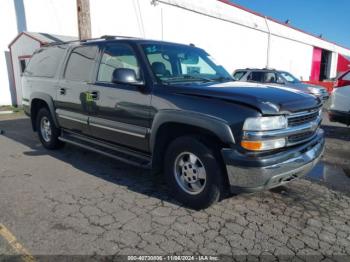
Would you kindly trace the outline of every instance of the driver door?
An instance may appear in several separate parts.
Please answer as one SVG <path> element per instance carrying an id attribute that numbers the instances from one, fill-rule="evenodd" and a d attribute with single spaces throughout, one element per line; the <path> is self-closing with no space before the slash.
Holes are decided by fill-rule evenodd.
<path id="1" fill-rule="evenodd" d="M 126 68 L 134 70 L 138 79 L 142 78 L 140 63 L 136 53 L 133 47 L 126 43 L 110 43 L 101 48 L 101 56 L 96 77 L 96 81 L 90 86 L 89 91 L 92 96 L 93 102 L 90 111 L 89 124 L 92 136 L 113 143 L 144 151 L 149 151 L 147 136 L 149 132 L 151 122 L 150 119 L 150 112 L 151 96 L 149 92 L 144 91 L 148 88 L 129 84 L 112 83 L 112 78 L 114 70 L 118 68 Z"/>

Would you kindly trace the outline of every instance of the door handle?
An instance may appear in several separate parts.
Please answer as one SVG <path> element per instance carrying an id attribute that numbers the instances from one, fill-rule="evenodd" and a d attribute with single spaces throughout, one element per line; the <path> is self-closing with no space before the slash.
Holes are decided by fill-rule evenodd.
<path id="1" fill-rule="evenodd" d="M 60 87 L 59 92 L 61 95 L 65 95 L 66 93 L 66 89 L 65 88 L 61 88 Z"/>
<path id="2" fill-rule="evenodd" d="M 98 91 L 94 91 L 90 93 L 91 98 L 94 100 L 98 100 L 99 96 L 99 92 Z"/>

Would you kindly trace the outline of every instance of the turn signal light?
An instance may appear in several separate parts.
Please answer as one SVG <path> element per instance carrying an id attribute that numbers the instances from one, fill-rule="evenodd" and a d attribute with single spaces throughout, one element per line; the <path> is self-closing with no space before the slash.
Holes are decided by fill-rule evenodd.
<path id="1" fill-rule="evenodd" d="M 284 147 L 285 145 L 286 147 L 286 140 L 285 138 L 281 138 L 279 139 L 266 140 L 260 141 L 242 140 L 241 142 L 241 146 L 246 149 L 252 151 L 257 151 L 270 150 Z"/>
<path id="2" fill-rule="evenodd" d="M 241 144 L 242 147 L 248 150 L 257 151 L 261 150 L 262 146 L 262 142 L 260 141 L 242 141 Z"/>

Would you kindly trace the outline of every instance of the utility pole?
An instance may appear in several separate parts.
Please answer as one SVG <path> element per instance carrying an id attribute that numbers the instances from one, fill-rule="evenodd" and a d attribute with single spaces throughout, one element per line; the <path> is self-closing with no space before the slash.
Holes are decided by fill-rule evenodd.
<path id="1" fill-rule="evenodd" d="M 78 19 L 79 39 L 81 40 L 91 38 L 91 28 L 90 11 L 90 7 L 89 0 L 76 0 L 77 2 L 77 15 Z"/>

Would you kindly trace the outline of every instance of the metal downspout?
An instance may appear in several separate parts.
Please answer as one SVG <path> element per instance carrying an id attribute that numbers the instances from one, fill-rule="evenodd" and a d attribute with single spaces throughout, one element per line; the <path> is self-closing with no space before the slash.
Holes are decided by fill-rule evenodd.
<path id="1" fill-rule="evenodd" d="M 267 17 L 265 15 L 264 19 L 265 17 L 265 21 L 268 31 L 268 39 L 267 54 L 266 68 L 269 68 L 270 66 L 270 51 L 271 37 L 271 33 L 270 28 L 269 26 Z"/>

